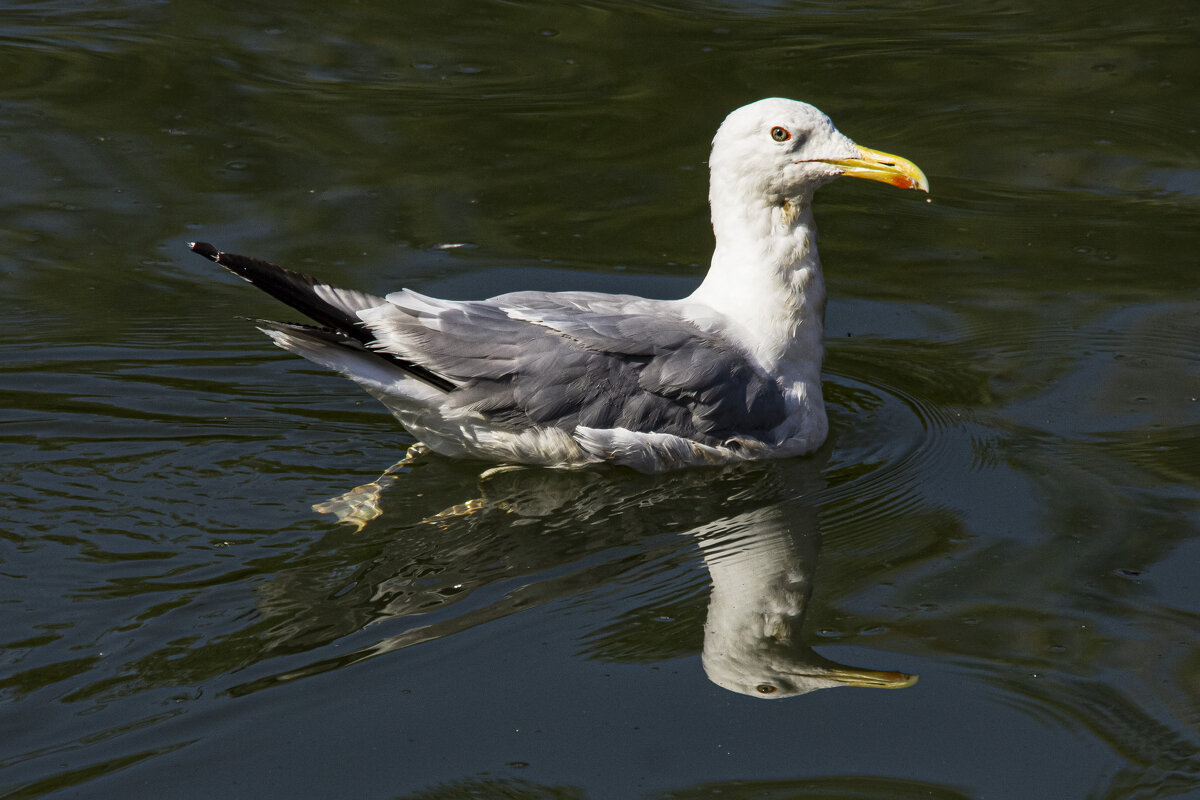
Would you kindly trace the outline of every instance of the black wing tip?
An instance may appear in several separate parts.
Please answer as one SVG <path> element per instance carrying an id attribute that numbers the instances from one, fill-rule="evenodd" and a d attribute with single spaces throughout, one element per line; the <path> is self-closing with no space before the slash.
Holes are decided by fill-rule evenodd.
<path id="1" fill-rule="evenodd" d="M 310 288 L 319 282 L 315 278 L 263 260 L 219 250 L 209 242 L 189 242 L 189 249 L 198 254 L 223 267 L 296 308 L 294 301 L 280 296 L 272 287 L 280 277 L 287 283 L 300 283 Z M 309 313 L 307 308 L 298 308 L 305 313 Z"/>
<path id="2" fill-rule="evenodd" d="M 253 320 L 272 326 L 283 327 L 357 349 L 367 349 L 373 341 L 373 335 L 364 328 L 359 320 L 315 295 L 313 289 L 317 282 L 314 278 L 268 262 L 218 250 L 214 245 L 206 242 L 188 242 L 189 249 L 222 266 L 292 307 L 317 321 L 320 326 L 314 327 L 298 323 L 283 323 L 267 320 Z M 457 387 L 452 381 L 420 365 L 383 351 L 370 350 L 385 360 L 390 361 L 419 379 L 440 390 L 450 392 Z"/>
<path id="3" fill-rule="evenodd" d="M 221 254 L 219 250 L 213 245 L 207 242 L 188 242 L 189 249 L 196 253 L 217 263 Z"/>

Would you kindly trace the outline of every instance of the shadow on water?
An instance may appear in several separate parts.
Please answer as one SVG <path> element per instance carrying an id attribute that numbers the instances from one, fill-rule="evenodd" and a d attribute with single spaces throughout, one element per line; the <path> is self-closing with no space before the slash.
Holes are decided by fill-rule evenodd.
<path id="1" fill-rule="evenodd" d="M 916 683 L 916 675 L 847 666 L 823 657 L 808 645 L 803 628 L 820 549 L 820 527 L 814 498 L 821 485 L 820 463 L 781 462 L 685 472 L 651 478 L 614 472 L 523 469 L 484 472 L 479 481 L 480 496 L 431 515 L 417 523 L 389 529 L 386 513 L 368 531 L 384 531 L 379 552 L 342 579 L 345 589 L 314 603 L 311 572 L 283 573 L 260 588 L 259 612 L 271 620 L 269 651 L 303 650 L 378 623 L 403 624 L 405 629 L 344 654 L 276 672 L 229 688 L 235 696 L 337 669 L 401 649 L 448 636 L 538 606 L 602 590 L 608 584 L 654 568 L 654 562 L 688 563 L 698 547 L 712 588 L 702 629 L 702 662 L 709 679 L 728 690 L 775 700 L 835 686 L 902 688 Z M 637 608 L 617 623 L 590 637 L 589 655 L 612 660 L 643 660 L 647 654 Z M 494 584 L 508 587 L 497 597 L 455 612 L 452 608 Z"/>

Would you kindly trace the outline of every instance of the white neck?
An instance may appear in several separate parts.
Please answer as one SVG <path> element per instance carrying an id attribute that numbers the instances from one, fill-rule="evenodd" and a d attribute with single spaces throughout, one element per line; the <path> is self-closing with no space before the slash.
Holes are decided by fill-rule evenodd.
<path id="1" fill-rule="evenodd" d="M 685 302 L 701 304 L 725 316 L 725 327 L 767 368 L 800 379 L 819 380 L 826 295 L 821 263 L 816 248 L 816 230 L 811 209 L 811 196 L 798 199 L 772 198 L 727 178 L 723 180 L 714 170 L 710 199 L 716 244 L 710 270 L 702 283 Z"/>

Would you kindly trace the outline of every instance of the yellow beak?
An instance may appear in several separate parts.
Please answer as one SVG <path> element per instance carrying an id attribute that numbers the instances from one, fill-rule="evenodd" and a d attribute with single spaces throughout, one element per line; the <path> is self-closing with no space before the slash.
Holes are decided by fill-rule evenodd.
<path id="1" fill-rule="evenodd" d="M 859 146 L 859 158 L 839 159 L 821 159 L 841 169 L 844 175 L 887 183 L 900 188 L 929 191 L 928 180 L 920 168 L 910 161 L 904 158 Z"/>
<path id="2" fill-rule="evenodd" d="M 887 688 L 891 689 L 906 688 L 916 684 L 920 676 L 892 671 L 880 671 L 865 669 L 849 668 L 833 669 L 822 676 L 826 678 L 831 678 L 844 685 L 868 688 Z"/>

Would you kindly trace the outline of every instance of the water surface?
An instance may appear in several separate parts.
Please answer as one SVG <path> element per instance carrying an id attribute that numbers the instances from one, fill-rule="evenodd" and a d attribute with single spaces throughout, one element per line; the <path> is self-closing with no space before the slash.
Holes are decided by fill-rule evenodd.
<path id="1" fill-rule="evenodd" d="M 1200 501 L 1200 303 L 1193 246 L 1200 202 L 1197 14 L 1186 4 L 589 3 L 295 4 L 285 10 L 186 1 L 12 4 L 0 17 L 0 283 L 6 301 L 0 344 L 0 463 L 6 488 L 0 528 L 0 797 L 710 797 L 1162 798 L 1200 795 Z M 910 157 L 930 175 L 932 199 L 854 180 L 823 188 L 816 207 L 830 292 L 826 378 L 831 440 L 814 458 L 658 476 L 530 470 L 481 479 L 481 466 L 429 458 L 404 471 L 382 497 L 384 514 L 356 534 L 309 507 L 373 479 L 414 441 L 357 387 L 272 348 L 242 317 L 279 315 L 277 305 L 185 250 L 197 238 L 375 292 L 401 286 L 462 299 L 522 288 L 595 289 L 672 298 L 694 288 L 712 249 L 705 203 L 707 142 L 728 110 L 770 94 L 813 101 L 860 143 Z M 904 689 L 837 688 L 790 696 L 781 668 L 828 664 L 921 677 Z M 783 641 L 764 645 L 730 609 L 773 604 Z"/>

